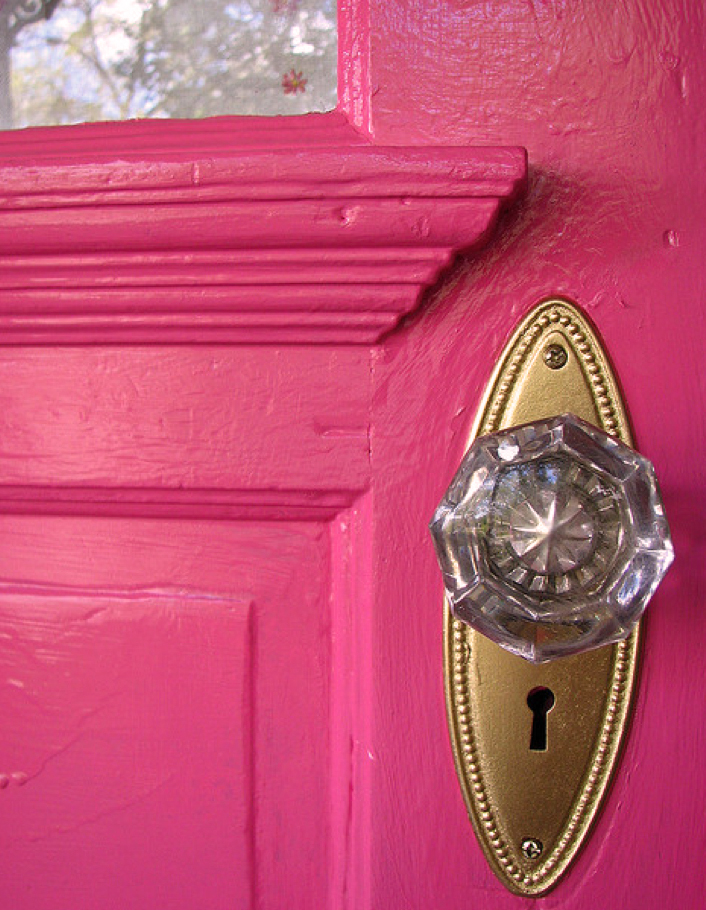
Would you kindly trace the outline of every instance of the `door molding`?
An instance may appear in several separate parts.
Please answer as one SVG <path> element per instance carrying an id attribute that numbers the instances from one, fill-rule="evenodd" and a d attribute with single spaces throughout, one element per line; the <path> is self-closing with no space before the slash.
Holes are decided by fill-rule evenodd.
<path id="1" fill-rule="evenodd" d="M 3 344 L 122 343 L 375 343 L 418 305 L 423 292 L 458 253 L 479 247 L 490 235 L 501 206 L 523 191 L 526 179 L 526 152 L 517 148 L 387 148 L 353 144 L 314 148 L 306 139 L 308 126 L 293 135 L 289 124 L 279 128 L 296 142 L 288 148 L 244 148 L 207 154 L 206 149 L 109 155 L 106 160 L 74 159 L 67 148 L 32 155 L 0 168 L 0 244 L 4 267 L 1 279 L 0 334 Z M 267 127 L 272 142 L 277 128 Z"/>

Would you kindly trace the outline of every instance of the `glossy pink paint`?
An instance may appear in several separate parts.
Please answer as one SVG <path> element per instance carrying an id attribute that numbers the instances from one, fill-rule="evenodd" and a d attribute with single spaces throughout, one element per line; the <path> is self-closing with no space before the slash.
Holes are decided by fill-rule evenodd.
<path id="1" fill-rule="evenodd" d="M 372 716 L 372 833 L 371 906 L 491 910 L 533 905 L 505 893 L 495 881 L 472 838 L 453 774 L 450 752 L 439 747 L 446 733 L 438 668 L 441 641 L 439 618 L 430 606 L 441 589 L 423 527 L 456 468 L 493 361 L 517 320 L 546 295 L 564 294 L 584 308 L 600 332 L 621 381 L 638 447 L 656 463 L 674 536 L 677 560 L 647 612 L 643 671 L 633 724 L 618 777 L 587 848 L 568 877 L 539 906 L 577 910 L 704 908 L 706 889 L 706 779 L 704 553 L 705 476 L 704 379 L 705 206 L 706 52 L 702 2 L 477 2 L 391 2 L 374 4 L 372 66 L 374 139 L 381 143 L 446 144 L 520 143 L 529 150 L 529 193 L 505 219 L 491 248 L 474 260 L 462 259 L 406 326 L 375 351 L 373 430 L 374 565 L 373 664 L 377 669 Z"/>
<path id="2" fill-rule="evenodd" d="M 538 905 L 575 910 L 703 907 L 704 871 L 703 577 L 704 429 L 687 407 L 703 405 L 703 182 L 705 81 L 703 12 L 697 0 L 613 5 L 505 0 L 499 3 L 345 1 L 341 18 L 341 112 L 286 121 L 226 118 L 198 123 L 108 124 L 1 135 L 0 402 L 0 622 L 4 732 L 0 740 L 0 888 L 12 910 L 287 908 L 497 910 L 532 904 L 508 894 L 487 869 L 465 814 L 446 734 L 441 673 L 441 586 L 425 526 L 459 459 L 493 360 L 521 314 L 546 294 L 566 294 L 591 314 L 615 362 L 641 449 L 658 465 L 678 559 L 649 611 L 643 676 L 634 725 L 615 787 L 586 851 L 566 880 Z M 529 149 L 528 195 L 502 215 L 493 243 L 483 253 L 501 203 L 523 191 L 524 159 L 516 147 Z"/>
<path id="3" fill-rule="evenodd" d="M 0 287 L 6 300 L 0 318 L 0 330 L 9 342 L 39 344 L 115 342 L 146 343 L 373 343 L 397 324 L 459 251 L 482 244 L 496 220 L 500 202 L 518 193 L 525 181 L 525 152 L 521 149 L 441 149 L 431 162 L 425 150 L 348 145 L 322 149 L 306 145 L 307 129 L 302 123 L 295 132 L 302 147 L 232 150 L 227 144 L 206 159 L 173 160 L 165 151 L 165 160 L 93 160 L 89 152 L 69 166 L 59 166 L 51 141 L 47 152 L 0 168 L 5 193 L 0 203 L 0 240 L 5 255 Z M 330 141 L 339 141 L 340 119 L 334 114 Z M 307 122 L 315 134 L 321 129 L 316 119 Z"/>

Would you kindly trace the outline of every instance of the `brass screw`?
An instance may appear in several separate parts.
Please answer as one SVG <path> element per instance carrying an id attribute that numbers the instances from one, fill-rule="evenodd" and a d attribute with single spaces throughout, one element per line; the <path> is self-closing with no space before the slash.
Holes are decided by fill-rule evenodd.
<path id="1" fill-rule="evenodd" d="M 542 842 L 535 838 L 525 838 L 522 842 L 521 847 L 523 855 L 528 859 L 535 859 L 539 857 L 543 850 L 543 846 Z"/>
<path id="2" fill-rule="evenodd" d="M 555 370 L 561 369 L 567 362 L 568 356 L 566 349 L 561 344 L 551 344 L 544 350 L 543 357 L 544 362 L 550 369 Z"/>

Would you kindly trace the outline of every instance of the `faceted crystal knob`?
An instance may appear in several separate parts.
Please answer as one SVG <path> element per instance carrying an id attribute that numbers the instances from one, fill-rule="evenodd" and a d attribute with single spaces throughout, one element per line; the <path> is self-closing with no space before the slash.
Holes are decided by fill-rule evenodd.
<path id="1" fill-rule="evenodd" d="M 475 439 L 430 524 L 449 604 L 454 615 L 507 649 L 536 663 L 579 652 L 627 638 L 673 559 L 673 547 L 653 467 L 649 461 L 619 441 L 574 416 L 563 415 Z"/>

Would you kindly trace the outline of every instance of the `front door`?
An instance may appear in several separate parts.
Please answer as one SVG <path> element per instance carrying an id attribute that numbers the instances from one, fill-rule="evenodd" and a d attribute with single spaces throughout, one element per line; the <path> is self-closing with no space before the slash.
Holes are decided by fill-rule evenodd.
<path id="1" fill-rule="evenodd" d="M 471 831 L 453 766 L 443 698 L 441 584 L 426 526 L 462 455 L 479 399 L 497 356 L 522 314 L 545 296 L 573 299 L 597 326 L 620 379 L 638 447 L 656 464 L 675 543 L 676 563 L 647 613 L 643 670 L 634 721 L 614 786 L 588 846 L 569 875 L 543 903 L 556 908 L 700 908 L 704 876 L 703 575 L 704 449 L 701 303 L 705 72 L 700 4 L 624 5 L 375 1 L 339 5 L 340 111 L 302 118 L 111 124 L 2 135 L 1 251 L 0 620 L 3 726 L 0 748 L 1 905 L 16 910 L 202 910 L 509 908 L 520 903 L 493 876 Z"/>

